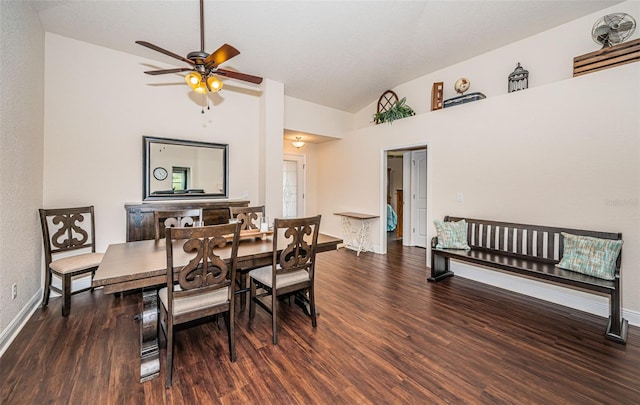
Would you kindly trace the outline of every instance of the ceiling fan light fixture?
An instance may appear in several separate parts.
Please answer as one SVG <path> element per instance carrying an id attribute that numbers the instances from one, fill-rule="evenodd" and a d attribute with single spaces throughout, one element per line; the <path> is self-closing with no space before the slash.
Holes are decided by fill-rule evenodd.
<path id="1" fill-rule="evenodd" d="M 205 83 L 206 82 L 200 82 L 197 86 L 193 87 L 193 89 L 196 93 L 204 95 L 208 94 L 207 93 L 207 87 Z"/>
<path id="2" fill-rule="evenodd" d="M 303 142 L 301 136 L 296 136 L 294 141 L 291 143 L 294 147 L 299 149 L 303 147 L 305 144 L 304 140 Z"/>
<path id="3" fill-rule="evenodd" d="M 175 68 L 146 71 L 143 73 L 151 75 L 172 74 L 184 72 L 188 72 L 185 77 L 185 81 L 192 89 L 196 93 L 206 96 L 208 92 L 217 92 L 221 90 L 223 86 L 223 82 L 218 79 L 215 75 L 221 75 L 230 79 L 243 81 L 256 84 L 261 84 L 264 78 L 234 71 L 229 71 L 222 69 L 217 69 L 219 65 L 240 54 L 240 51 L 230 45 L 225 43 L 213 52 L 209 53 L 205 52 L 204 33 L 204 0 L 199 0 L 200 6 L 200 50 L 188 53 L 185 57 L 155 45 L 146 41 L 134 41 L 138 44 L 147 48 L 183 62 L 187 63 L 189 67 Z M 206 100 L 205 96 L 202 100 Z"/>
<path id="4" fill-rule="evenodd" d="M 223 85 L 222 81 L 221 81 L 216 77 L 212 75 L 206 79 L 208 89 L 212 92 L 217 92 L 222 89 Z"/>
<path id="5" fill-rule="evenodd" d="M 201 82 L 202 81 L 202 77 L 199 73 L 194 71 L 185 76 L 185 80 L 189 86 L 193 88 L 195 90 Z"/>

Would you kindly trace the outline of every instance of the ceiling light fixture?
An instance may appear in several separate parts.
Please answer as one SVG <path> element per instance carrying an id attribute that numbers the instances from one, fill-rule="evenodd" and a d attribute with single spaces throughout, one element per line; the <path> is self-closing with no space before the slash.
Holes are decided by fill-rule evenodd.
<path id="1" fill-rule="evenodd" d="M 222 81 L 221 81 L 216 77 L 212 75 L 206 79 L 207 86 L 209 90 L 210 91 L 215 93 L 222 89 L 223 85 Z"/>
<path id="2" fill-rule="evenodd" d="M 210 92 L 214 93 L 222 90 L 223 84 L 218 77 L 243 81 L 256 84 L 261 84 L 263 80 L 262 77 L 255 76 L 230 70 L 220 68 L 219 65 L 240 54 L 238 50 L 230 45 L 224 44 L 210 54 L 204 51 L 204 0 L 200 0 L 200 50 L 188 53 L 185 57 L 172 52 L 146 41 L 136 41 L 136 43 L 155 51 L 179 60 L 188 64 L 188 67 L 184 67 L 146 71 L 145 73 L 151 75 L 173 74 L 183 72 L 190 72 L 186 75 L 185 80 L 192 90 L 201 95 L 205 96 Z"/>
<path id="3" fill-rule="evenodd" d="M 306 143 L 302 141 L 302 137 L 300 136 L 296 136 L 294 141 L 291 143 L 294 147 L 299 149 L 303 147 L 305 144 Z"/>
<path id="4" fill-rule="evenodd" d="M 204 79 L 200 73 L 196 72 L 193 72 L 188 74 L 185 78 L 186 83 L 198 94 L 206 95 L 209 91 L 215 93 L 222 89 L 223 85 L 223 82 L 219 80 L 215 75 L 210 75 Z"/>
<path id="5" fill-rule="evenodd" d="M 185 78 L 185 82 L 186 81 L 188 85 L 194 89 L 201 81 L 202 80 L 202 76 L 197 72 L 191 72 L 193 73 L 189 73 Z"/>

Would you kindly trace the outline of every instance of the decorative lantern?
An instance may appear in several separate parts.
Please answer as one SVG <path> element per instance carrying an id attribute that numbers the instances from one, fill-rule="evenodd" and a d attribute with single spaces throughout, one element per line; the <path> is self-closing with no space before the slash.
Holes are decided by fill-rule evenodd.
<path id="1" fill-rule="evenodd" d="M 528 87 L 528 80 L 529 72 L 521 67 L 520 63 L 518 63 L 514 71 L 509 75 L 508 82 L 508 91 L 509 93 L 529 88 Z"/>

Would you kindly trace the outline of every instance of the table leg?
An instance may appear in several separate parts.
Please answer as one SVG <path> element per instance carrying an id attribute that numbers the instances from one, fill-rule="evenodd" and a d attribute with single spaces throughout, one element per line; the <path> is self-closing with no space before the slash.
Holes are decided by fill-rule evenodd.
<path id="1" fill-rule="evenodd" d="M 364 252 L 368 251 L 369 247 L 369 237 L 370 225 L 368 221 L 364 219 L 360 221 L 361 225 L 356 234 L 357 240 L 357 256 L 359 256 L 360 252 Z"/>
<path id="2" fill-rule="evenodd" d="M 352 225 L 350 219 L 347 217 L 342 217 L 342 225 L 343 233 L 346 245 L 352 245 L 351 236 L 352 238 Z"/>
<path id="3" fill-rule="evenodd" d="M 158 376 L 160 369 L 158 335 L 158 304 L 157 289 L 151 290 L 143 290 L 142 297 L 142 312 L 140 322 L 140 382 L 145 382 Z"/>

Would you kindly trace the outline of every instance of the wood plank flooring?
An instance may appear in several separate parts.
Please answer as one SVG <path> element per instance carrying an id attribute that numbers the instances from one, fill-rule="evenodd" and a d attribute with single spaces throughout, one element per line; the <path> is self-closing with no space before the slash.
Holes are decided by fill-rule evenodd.
<path id="1" fill-rule="evenodd" d="M 164 350 L 161 352 L 161 378 L 139 384 L 139 328 L 134 316 L 140 303 L 138 293 L 118 298 L 98 291 L 73 296 L 70 317 L 60 317 L 60 299 L 52 299 L 49 308 L 38 309 L 0 361 L 0 404 L 242 404 L 424 404 L 433 403 L 512 404 L 640 404 L 640 328 L 631 326 L 626 347 L 604 340 L 605 319 L 456 277 L 434 284 L 426 282 L 425 250 L 391 243 L 388 255 L 363 254 L 358 258 L 353 251 L 343 250 L 320 254 L 317 272 L 318 329 L 313 329 L 309 320 L 296 305 L 280 305 L 279 345 L 272 346 L 269 316 L 258 307 L 255 320 L 248 320 L 248 310 L 238 311 L 236 340 L 237 362 L 229 363 L 224 323 L 209 322 L 176 332 L 173 387 L 164 389 Z"/>

